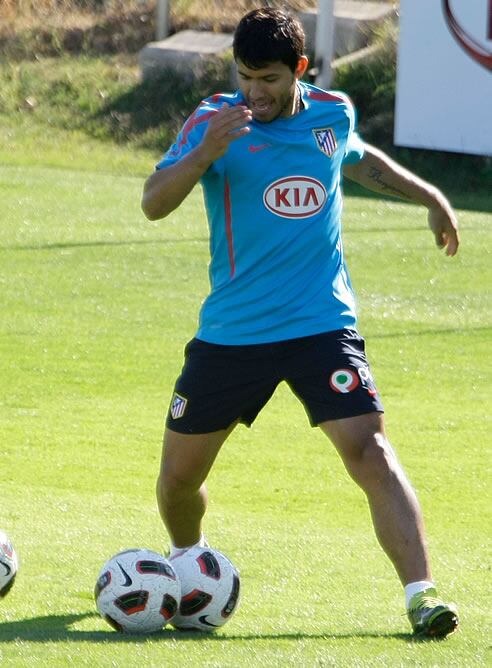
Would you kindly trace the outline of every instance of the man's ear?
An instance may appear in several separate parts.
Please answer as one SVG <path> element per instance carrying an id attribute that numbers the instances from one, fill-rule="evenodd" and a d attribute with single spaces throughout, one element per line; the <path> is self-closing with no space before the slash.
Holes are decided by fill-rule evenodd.
<path id="1" fill-rule="evenodd" d="M 308 67 L 309 63 L 308 57 L 304 55 L 299 58 L 294 74 L 297 79 L 301 79 L 304 75 Z"/>

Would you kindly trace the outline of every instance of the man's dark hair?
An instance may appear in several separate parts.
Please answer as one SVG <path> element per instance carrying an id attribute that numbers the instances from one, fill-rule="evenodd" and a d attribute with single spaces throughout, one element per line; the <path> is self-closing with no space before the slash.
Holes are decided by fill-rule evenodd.
<path id="1" fill-rule="evenodd" d="M 292 16 L 282 11 L 266 7 L 251 11 L 240 20 L 234 35 L 233 50 L 235 61 L 239 60 L 247 67 L 251 69 L 259 69 L 271 63 L 280 61 L 285 64 L 294 72 L 297 66 L 299 59 L 304 53 L 305 34 L 300 22 Z"/>

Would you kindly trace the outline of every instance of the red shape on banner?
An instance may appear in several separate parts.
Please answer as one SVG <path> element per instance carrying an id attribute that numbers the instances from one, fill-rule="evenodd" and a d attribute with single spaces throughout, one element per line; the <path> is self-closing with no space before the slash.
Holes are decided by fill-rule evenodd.
<path id="1" fill-rule="evenodd" d="M 475 39 L 465 31 L 456 18 L 450 5 L 450 0 L 442 0 L 444 14 L 449 28 L 455 38 L 463 49 L 477 62 L 486 68 L 492 71 L 492 51 L 488 50 Z M 487 23 L 486 30 L 487 38 L 492 40 L 492 0 L 489 1 L 488 15 L 486 19 Z"/>

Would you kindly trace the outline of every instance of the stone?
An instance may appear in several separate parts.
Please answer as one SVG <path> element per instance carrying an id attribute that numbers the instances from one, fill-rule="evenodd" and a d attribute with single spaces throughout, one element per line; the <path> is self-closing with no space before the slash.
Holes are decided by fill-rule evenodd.
<path id="1" fill-rule="evenodd" d="M 213 58 L 222 54 L 232 47 L 233 34 L 207 32 L 203 31 L 184 30 L 161 41 L 148 43 L 139 53 L 139 63 L 142 74 L 144 80 L 158 76 L 163 70 L 170 69 L 183 75 L 191 80 L 202 72 L 206 64 Z"/>

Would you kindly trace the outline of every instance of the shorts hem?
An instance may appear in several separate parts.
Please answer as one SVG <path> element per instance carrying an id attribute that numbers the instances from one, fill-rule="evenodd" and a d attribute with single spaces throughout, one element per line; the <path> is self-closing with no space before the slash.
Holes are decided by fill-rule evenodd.
<path id="1" fill-rule="evenodd" d="M 385 410 L 381 407 L 375 407 L 371 409 L 363 409 L 351 411 L 346 414 L 338 414 L 334 417 L 313 420 L 309 417 L 310 425 L 314 428 L 319 427 L 320 424 L 325 422 L 351 418 L 352 417 L 357 417 L 363 415 L 375 413 L 379 413 L 384 414 Z"/>
<path id="2" fill-rule="evenodd" d="M 171 424 L 166 420 L 165 427 L 171 431 L 186 435 L 209 434 L 214 432 L 227 430 L 232 425 L 236 422 L 250 428 L 254 422 L 236 418 L 224 425 L 212 426 L 213 427 L 208 426 L 204 428 L 195 428 L 184 425 Z"/>

